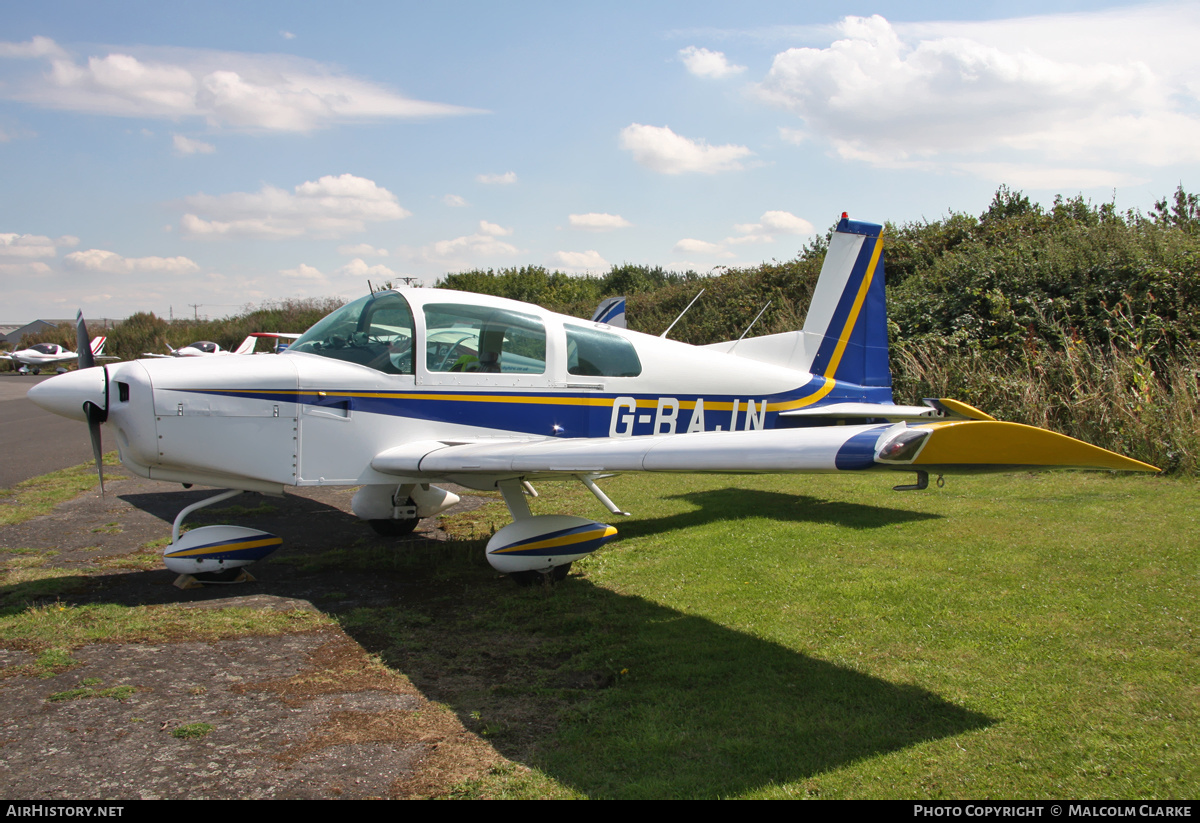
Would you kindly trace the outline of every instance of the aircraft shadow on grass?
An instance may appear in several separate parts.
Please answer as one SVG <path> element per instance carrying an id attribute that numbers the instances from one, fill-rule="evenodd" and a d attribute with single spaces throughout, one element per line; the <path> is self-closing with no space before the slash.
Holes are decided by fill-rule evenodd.
<path id="1" fill-rule="evenodd" d="M 723 797 L 802 781 L 856 762 L 993 725 L 995 719 L 952 703 L 921 687 L 884 680 L 635 596 L 620 594 L 571 578 L 565 588 L 574 588 L 573 608 L 561 608 L 569 630 L 541 640 L 556 651 L 531 665 L 531 638 L 487 624 L 466 629 L 453 647 L 437 648 L 419 636 L 413 643 L 424 651 L 411 654 L 395 647 L 376 649 L 383 659 L 404 672 L 427 697 L 450 704 L 469 728 L 486 727 L 488 741 L 506 757 L 535 768 L 590 797 L 609 798 Z M 566 657 L 588 657 L 589 640 L 601 633 L 612 660 L 636 659 L 638 671 L 578 671 Z M 463 672 L 486 670 L 492 677 L 473 692 L 451 693 L 439 688 L 448 666 Z M 562 715 L 553 738 L 532 746 L 514 730 L 542 723 L 549 712 Z"/>
<path id="2" fill-rule="evenodd" d="M 536 768 L 585 794 L 598 797 L 709 797 L 733 795 L 806 779 L 869 758 L 990 726 L 994 719 L 956 705 L 921 687 L 890 682 L 635 596 L 623 595 L 574 577 L 545 594 L 522 595 L 483 564 L 479 541 L 378 541 L 349 513 L 311 499 L 244 497 L 241 505 L 275 507 L 247 518 L 282 535 L 294 554 L 318 560 L 367 537 L 342 555 L 416 552 L 416 560 L 402 567 L 328 564 L 318 571 L 288 562 L 255 565 L 260 584 L 180 592 L 167 584 L 172 575 L 162 568 L 109 578 L 103 591 L 82 592 L 75 602 L 170 603 L 226 600 L 254 594 L 304 598 L 335 615 L 374 609 L 379 619 L 343 625 L 353 639 L 406 675 L 429 699 L 444 703 L 507 758 Z M 758 507 L 781 519 L 874 527 L 928 517 L 907 512 L 754 491 L 724 490 L 681 495 L 700 510 L 627 526 L 628 535 L 702 523 L 713 518 L 711 503 L 732 493 L 736 508 Z M 128 503 L 166 520 L 202 492 L 128 495 Z M 534 633 L 518 627 L 508 628 L 488 603 L 506 599 L 508 612 L 536 610 L 546 629 Z M 591 655 L 598 643 L 614 661 L 639 660 L 638 671 L 620 674 L 620 662 L 598 668 Z M 546 731 L 530 739 L 529 724 Z"/>
<path id="3" fill-rule="evenodd" d="M 686 493 L 663 498 L 670 500 L 683 500 L 695 506 L 694 510 L 652 519 L 615 520 L 620 537 L 632 538 L 700 526 L 719 521 L 735 521 L 748 518 L 763 518 L 779 522 L 830 525 L 854 529 L 870 529 L 926 520 L 941 519 L 942 515 L 851 502 L 833 501 L 811 496 L 731 487 Z"/>

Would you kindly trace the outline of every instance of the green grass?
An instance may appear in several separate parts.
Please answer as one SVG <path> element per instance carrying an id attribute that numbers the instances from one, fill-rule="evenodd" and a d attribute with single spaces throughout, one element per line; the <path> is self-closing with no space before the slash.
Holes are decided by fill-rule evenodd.
<path id="1" fill-rule="evenodd" d="M 519 674 L 443 697 L 469 724 L 476 715 L 498 749 L 555 783 L 557 793 L 604 797 L 1195 797 L 1199 791 L 1196 621 L 1200 537 L 1194 481 L 1061 474 L 948 480 L 946 488 L 898 495 L 881 477 L 625 477 L 605 481 L 609 495 L 636 515 L 616 523 L 623 537 L 583 563 L 555 592 L 494 592 L 459 603 L 455 626 L 430 625 L 397 610 L 387 660 L 420 682 L 440 683 L 437 665 L 460 665 L 471 653 L 501 657 Z M 534 512 L 568 511 L 613 521 L 579 491 L 546 486 Z M 552 720 L 543 739 L 522 740 L 520 715 L 540 703 Z M 494 776 L 457 790 L 466 796 L 490 796 L 506 778 Z M 437 629 L 461 639 L 451 660 L 430 633 Z"/>
<path id="2" fill-rule="evenodd" d="M 250 635 L 271 635 L 319 628 L 330 624 L 329 618 L 314 612 L 242 608 L 194 609 L 172 606 L 127 606 L 116 604 L 71 605 L 51 603 L 0 614 L 0 644 L 37 651 L 51 648 L 68 650 L 98 642 L 166 642 L 186 640 L 214 641 L 230 637 Z"/>
<path id="3" fill-rule="evenodd" d="M 74 498 L 83 492 L 97 487 L 99 483 L 94 464 L 87 463 L 24 481 L 6 490 L 0 489 L 0 526 L 19 524 L 49 512 L 58 504 Z M 116 451 L 104 455 L 104 466 L 120 465 Z"/>
<path id="4" fill-rule="evenodd" d="M 52 550 L 39 553 L 28 553 L 22 550 L 16 557 L 0 562 L 0 615 L 12 613 L 36 602 L 42 602 L 82 590 L 86 585 L 88 579 L 69 569 L 45 567 L 47 560 L 58 553 Z"/>
<path id="5" fill-rule="evenodd" d="M 177 739 L 196 739 L 204 737 L 213 730 L 213 726 L 207 723 L 191 723 L 175 728 L 170 734 Z"/>
<path id="6" fill-rule="evenodd" d="M 107 698 L 122 701 L 126 700 L 137 691 L 137 687 L 126 685 L 101 689 L 95 688 L 99 684 L 84 682 L 84 684 L 77 688 L 51 694 L 47 699 L 51 702 L 63 702 L 82 699 Z"/>

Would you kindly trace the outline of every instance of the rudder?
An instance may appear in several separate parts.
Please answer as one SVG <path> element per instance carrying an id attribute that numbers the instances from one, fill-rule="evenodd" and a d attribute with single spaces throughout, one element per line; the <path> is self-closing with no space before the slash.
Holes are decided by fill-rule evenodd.
<path id="1" fill-rule="evenodd" d="M 850 220 L 844 215 L 833 234 L 803 328 L 804 350 L 812 355 L 805 370 L 813 374 L 865 386 L 887 387 L 891 384 L 889 362 L 882 233 L 881 225 Z"/>

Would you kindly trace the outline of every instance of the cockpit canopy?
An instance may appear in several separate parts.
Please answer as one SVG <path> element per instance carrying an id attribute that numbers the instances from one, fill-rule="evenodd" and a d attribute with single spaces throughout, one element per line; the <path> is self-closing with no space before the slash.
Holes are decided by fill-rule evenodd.
<path id="1" fill-rule="evenodd" d="M 413 374 L 412 345 L 415 334 L 411 310 L 406 300 L 396 292 L 389 291 L 367 296 L 346 305 L 327 316 L 312 327 L 288 348 L 288 352 L 309 353 L 360 364 L 391 374 Z"/>
<path id="2" fill-rule="evenodd" d="M 424 358 L 424 372 L 430 374 L 466 372 L 521 375 L 543 375 L 547 373 L 548 345 L 562 351 L 564 335 L 552 328 L 549 336 L 544 318 L 495 303 L 452 302 L 452 292 L 446 292 L 447 301 L 419 303 L 421 324 L 416 324 L 409 302 L 398 292 L 384 291 L 357 300 L 325 317 L 288 348 L 288 352 L 308 353 L 359 364 L 390 374 L 414 374 L 414 345 L 419 325 L 424 336 L 417 347 Z M 632 342 L 600 325 L 588 326 L 581 320 L 578 325 L 565 324 L 566 370 L 571 375 L 630 377 L 641 374 L 641 365 Z"/>

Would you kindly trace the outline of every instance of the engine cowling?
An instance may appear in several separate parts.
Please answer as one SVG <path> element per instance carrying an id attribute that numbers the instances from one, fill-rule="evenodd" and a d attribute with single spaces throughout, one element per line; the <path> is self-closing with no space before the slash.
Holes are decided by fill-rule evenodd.
<path id="1" fill-rule="evenodd" d="M 564 515 L 544 515 L 523 518 L 499 530 L 487 543 L 487 558 L 492 567 L 505 574 L 529 571 L 548 572 L 555 567 L 565 565 L 583 557 L 599 548 L 618 533 L 615 527 L 584 518 Z"/>

